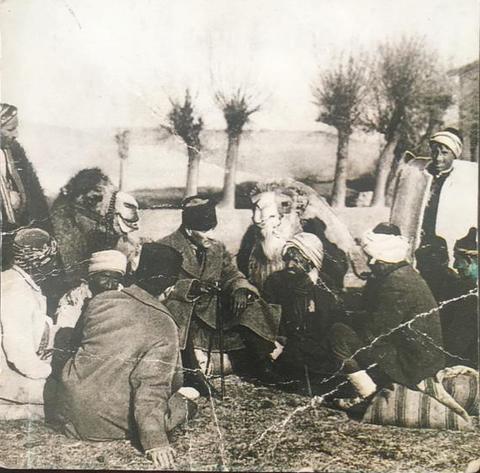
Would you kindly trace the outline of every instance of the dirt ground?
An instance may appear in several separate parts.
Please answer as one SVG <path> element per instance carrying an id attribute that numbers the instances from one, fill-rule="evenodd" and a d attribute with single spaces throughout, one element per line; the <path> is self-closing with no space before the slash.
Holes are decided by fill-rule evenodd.
<path id="1" fill-rule="evenodd" d="M 362 424 L 348 419 L 345 414 L 325 407 L 311 407 L 309 398 L 247 383 L 234 376 L 228 376 L 226 382 L 227 397 L 223 401 L 201 398 L 197 417 L 186 426 L 180 428 L 172 434 L 172 444 L 177 453 L 176 469 L 195 471 L 295 471 L 309 467 L 321 472 L 461 472 L 472 459 L 480 456 L 480 430 L 463 432 L 410 429 Z M 152 465 L 127 441 L 97 443 L 85 442 L 69 439 L 38 422 L 15 421 L 0 424 L 0 466 L 10 468 L 153 469 Z"/>
<path id="2" fill-rule="evenodd" d="M 463 472 L 469 461 L 480 456 L 480 428 L 473 432 L 460 432 L 410 429 L 362 424 L 348 419 L 345 414 L 325 407 L 311 407 L 311 399 L 300 395 L 282 392 L 269 387 L 261 387 L 242 381 L 237 376 L 228 376 L 226 382 L 227 396 L 223 401 L 200 399 L 198 417 L 172 434 L 172 444 L 177 453 L 176 469 L 200 471 L 297 471 L 303 467 L 325 472 L 442 472 L 446 473 Z M 97 443 L 83 442 L 66 438 L 40 422 L 14 421 L 0 423 L 0 467 L 13 468 L 92 469 L 153 469 L 152 464 L 127 441 Z M 142 216 L 143 235 L 155 239 L 175 229 L 179 222 L 179 211 L 145 211 Z M 235 211 L 235 219 L 230 215 L 220 215 L 220 223 L 224 218 L 230 225 L 219 226 L 226 245 L 234 254 L 239 242 L 236 236 L 242 234 L 251 217 L 248 211 Z M 354 236 L 384 219 L 387 211 L 347 209 L 343 216 Z"/>

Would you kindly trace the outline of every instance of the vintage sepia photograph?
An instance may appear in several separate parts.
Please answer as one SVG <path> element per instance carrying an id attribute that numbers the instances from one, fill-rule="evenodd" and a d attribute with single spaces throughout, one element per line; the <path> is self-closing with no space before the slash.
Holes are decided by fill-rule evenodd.
<path id="1" fill-rule="evenodd" d="M 480 363 L 478 283 L 478 213 L 480 2 L 471 0 L 0 0 L 0 192 L 1 196 L 0 325 L 0 469 L 378 473 L 480 473 Z"/>

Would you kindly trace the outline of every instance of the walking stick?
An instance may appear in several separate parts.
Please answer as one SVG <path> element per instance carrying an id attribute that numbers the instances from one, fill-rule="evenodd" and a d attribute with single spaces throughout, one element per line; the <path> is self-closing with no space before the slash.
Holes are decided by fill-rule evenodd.
<path id="1" fill-rule="evenodd" d="M 311 384 L 309 373 L 309 369 L 307 364 L 304 364 L 304 369 L 306 382 L 308 394 L 311 398 L 313 397 L 313 393 L 312 389 Z"/>
<path id="2" fill-rule="evenodd" d="M 223 319 L 221 309 L 221 291 L 219 286 L 217 282 L 216 286 L 217 288 L 217 315 L 217 320 L 216 324 L 219 331 L 219 343 L 220 365 L 221 389 L 221 399 L 223 400 L 225 396 L 225 392 L 224 359 L 223 360 L 224 352 L 224 347 L 223 324 Z"/>

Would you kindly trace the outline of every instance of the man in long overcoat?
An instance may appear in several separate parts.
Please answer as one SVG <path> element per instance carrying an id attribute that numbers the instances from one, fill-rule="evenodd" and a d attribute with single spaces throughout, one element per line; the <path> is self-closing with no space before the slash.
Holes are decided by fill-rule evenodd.
<path id="1" fill-rule="evenodd" d="M 193 196 L 183 201 L 182 224 L 180 228 L 158 242 L 175 250 L 184 257 L 175 289 L 164 303 L 179 321 L 180 347 L 183 351 L 184 367 L 198 369 L 198 365 L 192 348 L 197 348 L 210 352 L 219 349 L 220 324 L 223 324 L 224 350 L 228 352 L 248 347 L 255 360 L 257 369 L 263 374 L 270 369 L 271 361 L 269 354 L 274 350 L 281 310 L 272 308 L 258 298 L 258 291 L 237 268 L 232 258 L 222 242 L 212 239 L 211 232 L 217 224 L 215 205 L 209 200 L 199 196 Z M 219 313 L 218 298 L 221 298 L 222 306 Z"/>
<path id="2" fill-rule="evenodd" d="M 400 231 L 397 226 L 387 223 L 381 223 L 362 237 L 362 247 L 368 257 L 372 273 L 367 282 L 364 293 L 365 315 L 350 325 L 336 323 L 331 330 L 331 344 L 334 354 L 342 363 L 348 378 L 358 393 L 360 399 L 364 399 L 375 393 L 379 384 L 387 385 L 393 382 L 424 392 L 441 402 L 469 421 L 468 413 L 446 392 L 441 383 L 436 377 L 436 373 L 445 367 L 445 361 L 440 318 L 437 304 L 427 284 L 417 271 L 406 260 L 409 249 L 408 240 L 400 235 Z"/>
<path id="3" fill-rule="evenodd" d="M 127 288 L 103 291 L 90 300 L 75 329 L 79 345 L 73 357 L 68 360 L 62 370 L 58 396 L 59 408 L 59 418 L 65 434 L 85 440 L 110 440 L 131 438 L 140 442 L 142 448 L 155 464 L 163 468 L 173 467 L 173 452 L 169 445 L 167 432 L 186 419 L 188 414 L 185 402 L 178 402 L 179 390 L 183 381 L 178 339 L 178 328 L 166 307 L 156 299 L 159 293 L 149 293 L 136 284 Z M 102 261 L 102 271 L 108 269 Z M 115 262 L 110 271 L 119 265 Z"/>

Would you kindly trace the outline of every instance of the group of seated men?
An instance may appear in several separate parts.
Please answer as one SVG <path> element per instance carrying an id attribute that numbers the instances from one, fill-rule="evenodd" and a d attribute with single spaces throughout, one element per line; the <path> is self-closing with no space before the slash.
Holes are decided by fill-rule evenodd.
<path id="1" fill-rule="evenodd" d="M 323 248 L 320 239 L 311 233 L 302 232 L 287 241 L 283 250 L 285 267 L 268 278 L 261 292 L 239 271 L 222 243 L 212 238 L 211 232 L 217 224 L 214 203 L 197 195 L 184 201 L 181 228 L 158 242 L 144 244 L 133 284 L 124 287 L 127 258 L 115 249 L 92 254 L 89 267 L 89 296 L 70 338 L 71 348 L 56 375 L 55 418 L 66 435 L 89 440 L 119 439 L 135 435 L 146 453 L 158 466 L 173 466 L 173 453 L 168 443 L 167 432 L 196 412 L 194 400 L 199 394 L 210 395 L 215 391 L 200 368 L 194 347 L 204 346 L 209 355 L 217 350 L 221 337 L 224 350 L 232 354 L 232 368 L 268 383 L 281 383 L 301 379 L 321 381 L 336 373 L 344 373 L 354 389 L 355 396 L 341 399 L 340 407 L 366 399 L 381 387 L 393 382 L 425 391 L 438 371 L 446 365 L 445 354 L 462 358 L 463 364 L 474 365 L 475 359 L 465 346 L 461 354 L 450 352 L 445 344 L 437 301 L 422 276 L 407 261 L 408 243 L 394 224 L 380 224 L 364 235 L 361 244 L 372 270 L 364 289 L 365 313 L 354 318 L 346 316 L 340 294 L 330 289 L 321 279 Z M 44 380 L 51 375 L 50 357 L 54 338 L 62 328 L 52 324 L 45 310 L 45 300 L 37 283 L 50 276 L 56 249 L 55 240 L 43 229 L 19 229 L 13 241 L 14 265 L 2 274 L 2 332 L 3 350 L 0 395 L 3 413 L 26 397 L 30 403 L 40 403 Z M 458 286 L 475 287 L 477 269 L 476 232 L 474 228 L 455 248 Z M 462 416 L 469 417 L 444 390 L 439 396 L 437 389 L 436 397 Z M 99 386 L 108 386 L 99 397 Z M 32 393 L 39 393 L 40 399 L 32 399 Z M 275 348 L 282 353 L 274 359 Z"/>
<path id="2" fill-rule="evenodd" d="M 447 365 L 461 364 L 478 368 L 476 327 L 477 231 L 474 227 L 454 247 L 456 273 L 449 268 L 446 246 L 438 236 L 416 252 L 417 270 L 409 261 L 409 243 L 394 223 L 382 223 L 363 235 L 360 244 L 371 268 L 363 292 L 363 310 L 352 315 L 333 261 L 326 257 L 335 252 L 313 227 L 305 227 L 287 240 L 282 249 L 283 268 L 270 274 L 259 287 L 242 273 L 223 243 L 213 238 L 217 220 L 215 205 L 208 197 L 192 196 L 182 202 L 182 223 L 178 230 L 156 242 L 144 243 L 135 273 L 127 277 L 127 258 L 117 249 L 94 252 L 89 260 L 88 281 L 83 287 L 81 316 L 71 324 L 59 317 L 55 324 L 47 315 L 46 300 L 41 288 L 55 273 L 56 241 L 45 229 L 27 227 L 12 232 L 13 265 L 1 273 L 0 420 L 33 415 L 48 405 L 51 419 L 68 436 L 86 440 L 135 439 L 153 463 L 165 469 L 174 465 L 174 453 L 169 444 L 167 433 L 195 415 L 197 396 L 219 396 L 206 375 L 220 357 L 220 375 L 224 374 L 226 362 L 240 376 L 286 389 L 306 389 L 309 395 L 319 394 L 344 410 L 366 402 L 381 388 L 396 383 L 429 394 L 468 420 L 468 415 L 437 381 L 436 373 Z M 206 354 L 206 364 L 201 363 L 199 352 Z"/>

